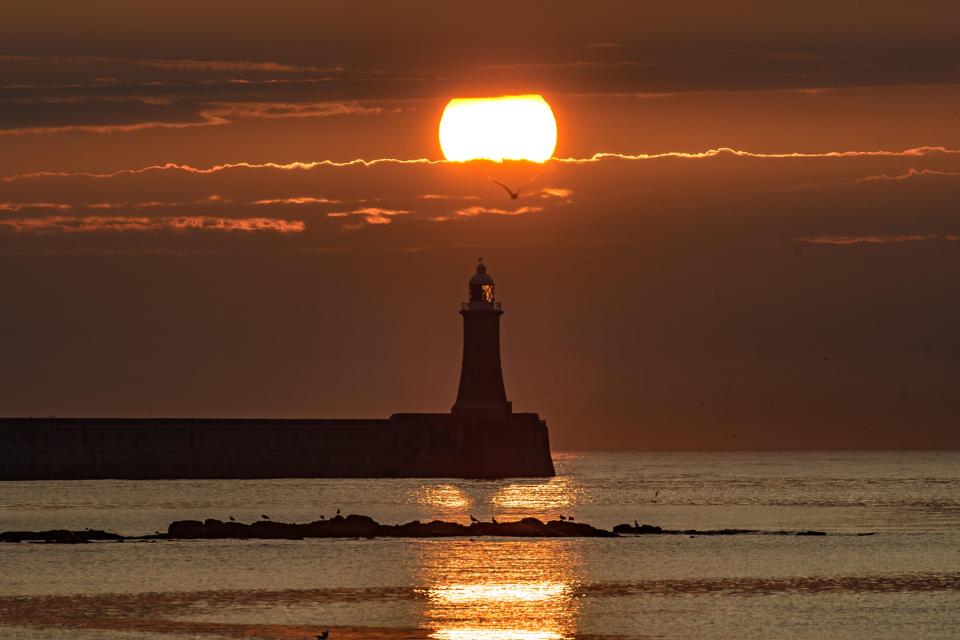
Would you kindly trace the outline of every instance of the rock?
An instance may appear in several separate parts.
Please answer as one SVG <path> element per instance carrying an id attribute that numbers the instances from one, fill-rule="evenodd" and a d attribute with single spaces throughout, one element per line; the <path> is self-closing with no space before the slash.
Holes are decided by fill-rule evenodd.
<path id="1" fill-rule="evenodd" d="M 665 533 L 661 527 L 647 524 L 642 524 L 638 526 L 626 524 L 619 524 L 614 527 L 613 531 L 618 534 L 660 534 Z"/>
<path id="2" fill-rule="evenodd" d="M 547 527 L 560 535 L 570 537 L 617 537 L 616 533 L 604 530 L 598 529 L 588 524 L 575 522 L 554 520 L 547 523 Z"/>
<path id="3" fill-rule="evenodd" d="M 428 523 L 414 521 L 398 525 L 382 525 L 368 516 L 358 515 L 349 515 L 302 524 L 261 521 L 250 524 L 224 522 L 214 519 L 177 521 L 170 524 L 167 531 L 167 537 L 173 539 L 242 539 L 247 538 L 266 539 L 339 538 L 409 537 L 421 538 L 467 536 L 542 537 L 613 537 L 617 534 L 580 523 L 553 521 L 545 524 L 536 518 L 524 518 L 520 520 L 496 523 L 490 522 L 475 522 L 468 526 L 459 523 L 436 520 Z"/>
<path id="4" fill-rule="evenodd" d="M 109 532 L 88 529 L 83 531 L 57 530 L 51 530 L 34 532 L 30 531 L 14 531 L 0 533 L 0 542 L 18 542 L 22 541 L 67 544 L 75 544 L 88 543 L 92 541 L 111 541 L 122 540 L 122 536 Z"/>

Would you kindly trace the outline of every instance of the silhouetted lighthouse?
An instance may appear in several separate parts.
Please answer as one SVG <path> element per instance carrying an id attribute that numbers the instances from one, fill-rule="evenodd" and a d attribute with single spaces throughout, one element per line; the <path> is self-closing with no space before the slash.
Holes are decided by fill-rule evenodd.
<path id="1" fill-rule="evenodd" d="M 460 313 L 463 317 L 464 323 L 462 369 L 457 399 L 452 409 L 454 414 L 510 415 L 511 403 L 507 400 L 503 380 L 500 356 L 499 323 L 502 312 L 500 303 L 495 300 L 495 284 L 480 257 L 475 273 L 468 283 L 469 301 L 462 303 Z"/>

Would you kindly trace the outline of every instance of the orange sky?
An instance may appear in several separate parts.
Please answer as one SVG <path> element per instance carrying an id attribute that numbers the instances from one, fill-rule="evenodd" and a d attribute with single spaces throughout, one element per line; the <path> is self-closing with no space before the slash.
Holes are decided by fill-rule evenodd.
<path id="1" fill-rule="evenodd" d="M 342 3 L 273 3 L 101 2 L 90 5 L 36 1 L 11 4 L 0 30 L 0 340 L 0 415 L 384 416 L 394 411 L 448 410 L 459 371 L 459 303 L 477 255 L 485 256 L 503 304 L 504 377 L 515 408 L 542 413 L 559 448 L 958 447 L 960 228 L 956 207 L 960 190 L 960 10 L 955 3 L 807 3 L 771 8 L 761 3 L 694 3 L 681 10 L 643 2 L 558 3 L 549 12 L 539 3 L 377 5 L 379 10 Z M 450 97 L 542 92 L 559 122 L 558 158 L 543 165 L 443 164 L 436 133 L 440 113 Z M 489 177 L 515 185 L 533 180 L 514 202 Z"/>

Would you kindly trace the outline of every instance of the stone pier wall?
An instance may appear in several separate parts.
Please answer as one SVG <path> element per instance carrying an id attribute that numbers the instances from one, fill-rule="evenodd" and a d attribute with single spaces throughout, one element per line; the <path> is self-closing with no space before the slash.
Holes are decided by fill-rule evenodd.
<path id="1" fill-rule="evenodd" d="M 0 480 L 151 479 L 211 478 L 358 477 L 462 477 L 466 478 L 545 477 L 554 475 L 546 424 L 535 414 L 521 413 L 498 419 L 473 418 L 448 414 L 396 414 L 385 420 L 275 419 L 128 419 L 12 418 L 0 419 Z"/>

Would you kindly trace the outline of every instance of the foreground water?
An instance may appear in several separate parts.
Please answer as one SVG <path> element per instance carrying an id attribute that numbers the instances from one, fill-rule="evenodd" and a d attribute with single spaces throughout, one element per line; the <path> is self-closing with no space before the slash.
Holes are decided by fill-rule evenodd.
<path id="1" fill-rule="evenodd" d="M 427 480 L 120 481 L 0 483 L 0 530 L 97 527 L 125 534 L 153 533 L 176 519 L 205 517 L 307 521 L 336 512 L 366 514 L 386 523 L 433 519 L 458 520 L 569 515 L 603 528 L 634 520 L 674 528 L 820 529 L 839 534 L 825 537 L 735 536 L 650 536 L 614 539 L 498 539 L 125 542 L 72 546 L 29 544 L 0 544 L 0 638 L 45 638 L 68 633 L 72 639 L 308 638 L 328 627 L 332 638 L 397 638 L 550 640 L 573 638 L 955 638 L 960 624 L 960 452 L 680 452 L 674 453 L 557 453 L 556 479 L 489 481 Z"/>

